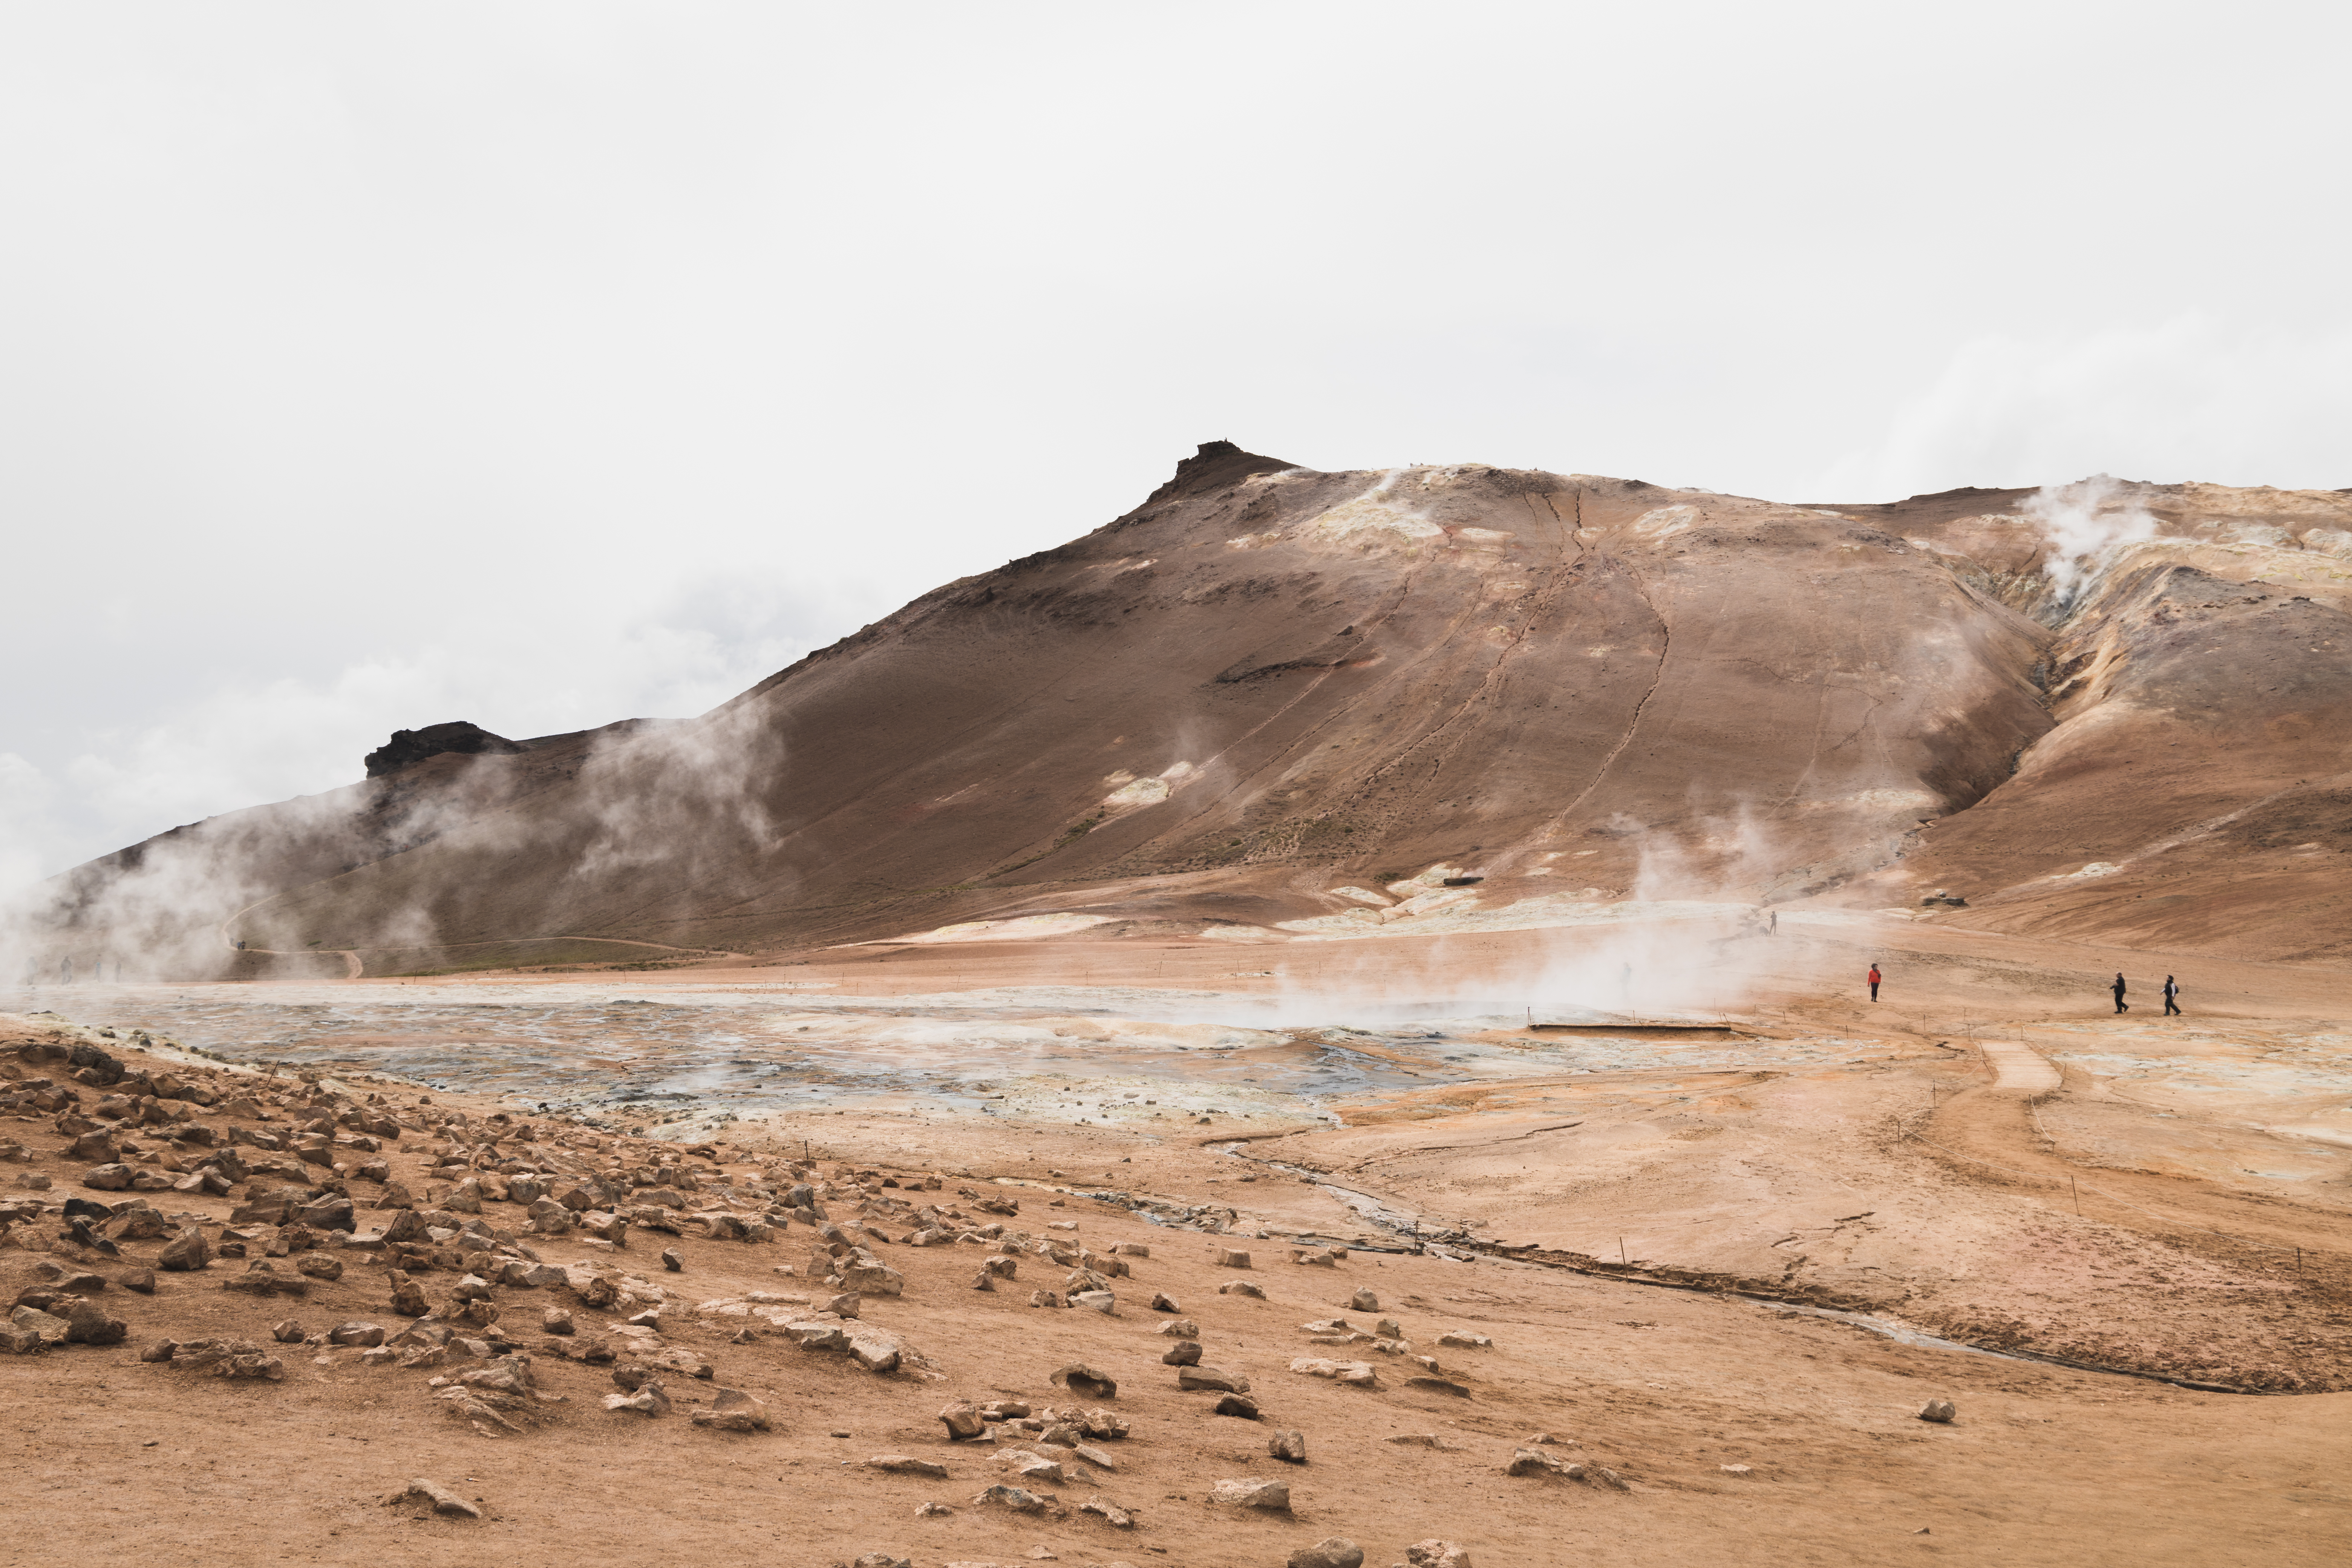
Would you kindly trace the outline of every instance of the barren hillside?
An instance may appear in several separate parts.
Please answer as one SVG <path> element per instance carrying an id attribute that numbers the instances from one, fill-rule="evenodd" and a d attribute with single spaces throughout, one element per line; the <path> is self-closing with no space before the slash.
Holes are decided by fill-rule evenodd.
<path id="1" fill-rule="evenodd" d="M 1545 925 L 1631 900 L 1906 908 L 1934 921 L 2292 958 L 2341 953 L 2350 805 L 2352 495 L 2094 483 L 2051 492 L 1964 490 L 1883 505 L 1796 505 L 1480 465 L 1324 474 L 1212 442 L 1136 510 L 1067 544 L 942 587 L 692 721 L 575 737 L 516 755 L 437 754 L 348 791 L 184 828 L 68 874 L 28 947 L 38 966 L 110 954 L 151 973 L 352 972 L 782 952 L 856 940 L 1225 933 L 1268 941 L 1350 938 L 1443 920 Z"/>

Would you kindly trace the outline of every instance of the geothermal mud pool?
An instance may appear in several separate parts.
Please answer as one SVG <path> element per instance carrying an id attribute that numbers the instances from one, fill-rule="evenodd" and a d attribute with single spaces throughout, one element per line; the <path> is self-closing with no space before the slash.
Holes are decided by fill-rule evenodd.
<path id="1" fill-rule="evenodd" d="M 1346 1106 L 1437 1086 L 1574 1074 L 1808 1066 L 1884 1053 L 1884 1040 L 1806 1032 L 1780 1037 L 1694 1029 L 1683 1039 L 1646 1024 L 1615 1034 L 1591 1021 L 1571 1035 L 1530 1028 L 1513 1016 L 1399 1016 L 1442 1008 L 1382 1003 L 1350 1013 L 1346 1002 L 1109 986 L 1018 986 L 876 999 L 827 995 L 805 986 L 660 986 L 648 997 L 583 984 L 408 983 L 380 984 L 44 987 L 0 994 L 0 1006 L 27 1015 L 47 1009 L 237 1062 L 282 1064 L 334 1075 L 383 1075 L 437 1089 L 506 1096 L 536 1107 L 687 1136 L 719 1121 L 862 1104 L 1129 1125 L 1224 1115 L 1337 1121 Z"/>

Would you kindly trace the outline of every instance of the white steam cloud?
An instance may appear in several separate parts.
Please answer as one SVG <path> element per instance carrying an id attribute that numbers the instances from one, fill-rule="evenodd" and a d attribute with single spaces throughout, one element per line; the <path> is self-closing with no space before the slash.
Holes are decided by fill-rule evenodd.
<path id="1" fill-rule="evenodd" d="M 2124 546 L 2155 538 L 2158 521 L 2143 508 L 2127 484 L 2101 473 L 2072 484 L 2042 488 L 2024 502 L 2020 510 L 2040 528 L 2048 547 L 2042 569 L 2063 607 L 2072 605 Z"/>

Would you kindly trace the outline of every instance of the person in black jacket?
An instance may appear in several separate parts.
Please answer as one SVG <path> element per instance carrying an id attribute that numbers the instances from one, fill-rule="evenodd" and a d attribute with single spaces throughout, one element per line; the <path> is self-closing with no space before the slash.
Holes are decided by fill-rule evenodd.
<path id="1" fill-rule="evenodd" d="M 2179 988 L 2174 976 L 2168 973 L 2162 990 L 2165 1005 L 2165 1016 L 2179 1016 L 2180 1010 L 2176 1004 Z"/>
<path id="2" fill-rule="evenodd" d="M 2125 999 L 2126 989 L 2126 978 L 2119 971 L 2113 983 L 2111 988 L 2115 1002 L 2115 1013 L 2120 1015 L 2129 1010 Z"/>

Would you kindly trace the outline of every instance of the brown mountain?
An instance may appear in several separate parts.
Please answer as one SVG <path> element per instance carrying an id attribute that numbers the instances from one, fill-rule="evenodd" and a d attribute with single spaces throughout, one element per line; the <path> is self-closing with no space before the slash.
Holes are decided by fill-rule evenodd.
<path id="1" fill-rule="evenodd" d="M 1465 466 L 1322 474 L 1213 442 L 1138 508 L 1078 540 L 940 588 L 696 720 L 517 743 L 447 725 L 471 750 L 438 750 L 344 792 L 214 819 L 82 867 L 54 884 L 43 952 L 112 944 L 180 973 L 232 964 L 222 931 L 276 953 L 350 950 L 369 971 L 618 955 L 622 944 L 755 952 L 929 933 L 1226 934 L 1273 941 L 1482 918 L 1538 925 L 1628 900 L 1898 907 L 1940 921 L 2220 952 L 2312 957 L 2344 952 L 2352 736 L 2352 495 L 2098 483 L 2059 492 L 1960 490 L 1881 505 L 1789 505 L 1621 480 Z"/>

